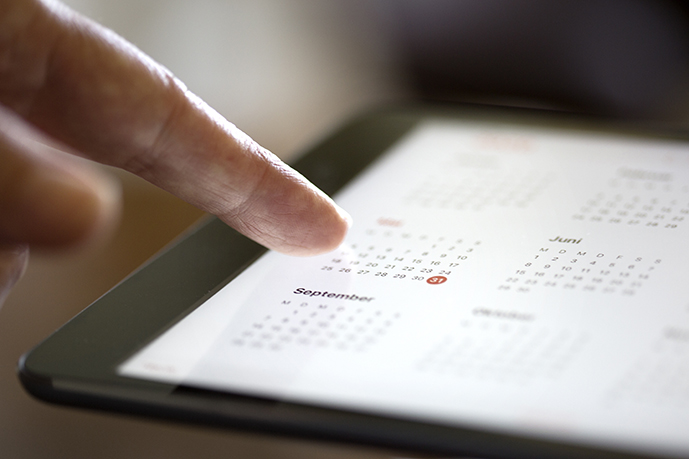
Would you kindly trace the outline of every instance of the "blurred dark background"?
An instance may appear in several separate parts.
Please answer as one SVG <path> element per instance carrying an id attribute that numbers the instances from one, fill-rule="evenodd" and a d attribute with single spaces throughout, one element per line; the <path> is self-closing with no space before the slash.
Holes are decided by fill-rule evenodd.
<path id="1" fill-rule="evenodd" d="M 689 11 L 685 2 L 674 1 L 618 0 L 569 0 L 565 1 L 521 0 L 507 2 L 498 0 L 465 0 L 391 1 L 382 2 L 393 39 L 412 88 L 420 96 L 435 100 L 472 100 L 521 105 L 535 105 L 624 117 L 676 119 L 686 116 L 689 61 Z"/>
<path id="2" fill-rule="evenodd" d="M 287 160 L 355 113 L 383 104 L 417 100 L 452 102 L 463 101 L 546 108 L 645 120 L 682 128 L 689 128 L 689 10 L 684 2 L 628 0 L 576 1 L 516 0 L 194 0 L 66 0 L 69 5 L 120 33 L 177 74 L 190 88 L 262 144 Z M 20 355 L 93 301 L 202 216 L 199 211 L 128 173 L 113 171 L 122 180 L 125 208 L 121 227 L 109 243 L 73 254 L 33 254 L 31 267 L 0 312 L 0 458 L 228 458 L 335 458 L 369 459 L 390 457 L 390 452 L 357 447 L 276 438 L 237 432 L 222 432 L 49 406 L 28 398 L 15 377 L 15 364 Z"/>

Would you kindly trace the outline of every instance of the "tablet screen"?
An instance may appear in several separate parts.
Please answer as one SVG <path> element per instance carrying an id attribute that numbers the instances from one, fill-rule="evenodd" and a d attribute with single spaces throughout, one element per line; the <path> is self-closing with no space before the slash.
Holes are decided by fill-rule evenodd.
<path id="1" fill-rule="evenodd" d="M 201 306 L 120 366 L 119 375 L 433 422 L 641 451 L 689 454 L 689 234 L 689 148 L 682 142 L 507 125 L 435 120 L 418 125 L 334 197 L 353 216 L 355 222 L 345 242 L 337 251 L 312 258 L 293 258 L 269 252 Z"/>

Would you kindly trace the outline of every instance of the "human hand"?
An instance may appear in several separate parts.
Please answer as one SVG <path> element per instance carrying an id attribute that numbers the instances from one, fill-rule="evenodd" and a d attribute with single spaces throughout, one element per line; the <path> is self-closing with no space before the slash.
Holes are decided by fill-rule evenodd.
<path id="1" fill-rule="evenodd" d="M 118 207 L 118 190 L 111 180 L 76 155 L 126 169 L 215 215 L 247 236 L 272 249 L 295 255 L 310 255 L 334 249 L 341 242 L 349 225 L 349 217 L 317 188 L 256 143 L 186 89 L 171 73 L 115 34 L 51 0 L 3 0 L 0 9 L 0 300 L 19 276 L 27 260 L 27 247 L 60 247 L 78 245 L 107 230 L 114 222 Z"/>

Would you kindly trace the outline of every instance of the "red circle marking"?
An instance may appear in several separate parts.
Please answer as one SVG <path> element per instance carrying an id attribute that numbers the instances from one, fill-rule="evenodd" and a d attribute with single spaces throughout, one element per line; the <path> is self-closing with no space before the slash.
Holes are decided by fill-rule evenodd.
<path id="1" fill-rule="evenodd" d="M 442 284 L 443 283 L 447 281 L 447 278 L 443 276 L 432 276 L 427 279 L 427 283 L 434 285 Z"/>

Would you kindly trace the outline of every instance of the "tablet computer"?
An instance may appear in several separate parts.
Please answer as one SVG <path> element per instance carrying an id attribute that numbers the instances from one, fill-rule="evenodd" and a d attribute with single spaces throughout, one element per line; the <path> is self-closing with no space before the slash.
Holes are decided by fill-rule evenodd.
<path id="1" fill-rule="evenodd" d="M 464 107 L 436 109 L 415 108 L 381 111 L 356 119 L 316 147 L 295 166 L 352 214 L 355 222 L 342 246 L 333 252 L 310 258 L 294 258 L 266 251 L 216 220 L 207 221 L 120 284 L 22 358 L 19 372 L 27 391 L 46 401 L 209 425 L 363 443 L 437 454 L 489 457 L 689 457 L 689 139 L 680 135 L 545 112 Z"/>

